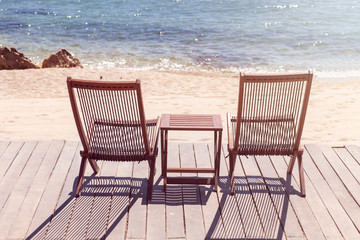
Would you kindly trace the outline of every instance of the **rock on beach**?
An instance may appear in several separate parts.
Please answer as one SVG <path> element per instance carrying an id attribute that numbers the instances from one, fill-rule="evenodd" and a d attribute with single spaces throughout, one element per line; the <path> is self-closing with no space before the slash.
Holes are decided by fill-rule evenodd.
<path id="1" fill-rule="evenodd" d="M 34 63 L 22 53 L 17 51 L 18 50 L 12 47 L 0 47 L 0 70 L 24 69 L 35 68 L 39 68 L 39 66 L 38 66 Z"/>
<path id="2" fill-rule="evenodd" d="M 82 68 L 80 61 L 69 52 L 65 49 L 60 49 L 59 51 L 54 54 L 51 55 L 42 62 L 42 68 L 63 68 L 78 67 Z"/>

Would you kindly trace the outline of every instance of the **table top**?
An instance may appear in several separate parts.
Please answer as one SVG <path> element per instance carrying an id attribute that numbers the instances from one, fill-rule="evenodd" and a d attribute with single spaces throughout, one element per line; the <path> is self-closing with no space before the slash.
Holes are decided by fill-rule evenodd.
<path id="1" fill-rule="evenodd" d="M 222 131 L 223 127 L 222 126 L 221 116 L 218 114 L 163 114 L 161 118 L 161 123 L 160 128 L 163 130 L 178 130 L 199 131 Z"/>

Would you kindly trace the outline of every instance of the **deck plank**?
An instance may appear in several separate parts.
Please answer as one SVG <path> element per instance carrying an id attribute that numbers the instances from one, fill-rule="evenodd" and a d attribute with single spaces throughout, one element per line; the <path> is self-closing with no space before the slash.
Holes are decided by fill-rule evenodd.
<path id="1" fill-rule="evenodd" d="M 94 186 L 93 197 L 93 202 L 91 210 L 90 217 L 87 228 L 86 235 L 85 239 L 103 239 L 106 235 L 107 226 L 110 208 L 113 191 L 115 178 L 119 162 L 104 162 L 96 179 L 98 184 Z"/>
<path id="2" fill-rule="evenodd" d="M 359 190 L 360 186 L 360 148 L 356 146 L 334 147 L 309 144 L 305 145 L 304 162 L 307 197 L 303 198 L 299 196 L 299 178 L 296 164 L 292 176 L 286 173 L 289 157 L 273 156 L 241 158 L 242 163 L 238 159 L 235 170 L 236 182 L 236 196 L 229 195 L 229 187 L 227 150 L 224 144 L 221 159 L 219 190 L 213 193 L 213 187 L 189 184 L 183 185 L 170 184 L 164 193 L 160 168 L 160 155 L 157 159 L 157 169 L 152 201 L 146 201 L 148 162 L 132 163 L 99 162 L 100 172 L 97 176 L 92 175 L 91 166 L 87 167 L 84 187 L 80 198 L 74 198 L 74 189 L 81 160 L 79 153 L 81 146 L 78 142 L 58 140 L 60 141 L 0 141 L 0 158 L 5 164 L 0 167 L 3 172 L 0 178 L 1 192 L 7 196 L 0 195 L 3 206 L 0 211 L 0 239 L 25 239 L 55 238 L 70 239 L 79 238 L 98 239 L 103 237 L 107 239 L 256 239 L 358 239 L 360 226 Z M 213 166 L 213 143 L 169 143 L 169 167 L 195 167 L 207 168 Z"/>
<path id="3" fill-rule="evenodd" d="M 359 146 L 351 145 L 346 145 L 345 147 L 354 158 L 358 165 L 359 164 L 360 166 L 360 148 Z M 356 174 L 359 178 L 359 172 L 358 172 Z"/>
<path id="4" fill-rule="evenodd" d="M 115 185 L 112 199 L 111 204 L 109 217 L 107 231 L 107 239 L 125 239 L 125 235 L 126 233 L 129 210 L 134 202 L 130 202 L 131 181 L 131 177 L 133 173 L 133 162 L 121 162 L 118 167 L 115 180 Z"/>
<path id="5" fill-rule="evenodd" d="M 324 146 L 322 150 L 324 152 L 329 162 L 341 180 L 343 185 L 345 186 L 349 193 L 353 198 L 357 205 L 360 206 L 360 185 L 357 178 L 359 178 L 360 176 L 357 176 L 356 171 L 360 171 L 360 166 L 353 158 L 345 148 L 328 148 L 324 149 Z"/>
<path id="6" fill-rule="evenodd" d="M 199 192 L 199 186 L 190 184 L 188 185 L 182 185 L 184 207 L 184 211 L 186 234 L 186 239 L 201 239 L 205 234 L 205 230 L 202 210 L 201 206 L 201 202 Z M 182 143 L 179 147 L 180 157 L 181 163 L 181 167 L 190 168 L 196 168 L 196 164 L 195 160 L 193 144 L 187 143 Z M 183 176 L 197 177 L 197 173 L 188 174 L 184 173 Z"/>
<path id="7" fill-rule="evenodd" d="M 156 160 L 156 171 L 154 179 L 154 184 L 152 198 L 148 203 L 148 210 L 146 239 L 151 240 L 162 240 L 166 239 L 166 229 L 165 224 L 166 226 L 165 217 L 165 193 L 163 190 L 163 179 L 161 175 L 162 171 L 161 166 L 161 151 L 159 150 L 159 154 Z"/>
<path id="8" fill-rule="evenodd" d="M 166 222 L 167 238 L 185 238 L 185 225 L 184 218 L 182 193 L 182 189 L 180 185 L 173 185 L 168 184 L 166 191 Z M 180 167 L 179 153 L 179 149 L 178 144 L 169 142 L 168 149 L 168 167 Z M 173 175 L 180 175 L 178 174 L 170 174 Z"/>
<path id="9" fill-rule="evenodd" d="M 69 198 L 74 198 L 75 196 L 75 192 L 77 181 L 77 179 L 79 172 L 81 160 L 80 151 L 81 150 L 83 149 L 80 143 L 79 143 L 75 151 L 73 159 L 69 170 L 66 177 L 65 183 L 59 198 L 58 203 L 56 208 L 58 208 L 63 204 L 69 200 Z M 86 182 L 85 180 L 85 184 L 86 186 Z"/>
<path id="10" fill-rule="evenodd" d="M 347 176 L 345 179 L 345 176 L 341 176 L 345 185 L 353 195 L 353 196 L 357 201 L 359 205 L 360 203 L 359 198 L 360 192 L 359 188 L 360 180 L 360 164 L 356 161 L 355 156 L 350 153 L 347 148 L 332 148 L 341 160 L 347 169 L 345 170 L 340 169 L 336 170 L 339 175 L 344 172 L 348 175 L 351 173 L 352 177 Z"/>
<path id="11" fill-rule="evenodd" d="M 0 222 L 2 223 L 0 226 L 0 236 L 7 236 L 10 229 L 13 224 L 16 224 L 15 220 L 17 215 L 22 213 L 19 212 L 23 201 L 32 183 L 34 177 L 46 153 L 49 146 L 49 142 L 39 142 L 36 146 L 31 155 L 29 159 L 17 181 L 3 209 L 0 214 Z"/>
<path id="12" fill-rule="evenodd" d="M 45 189 L 43 197 L 51 199 L 57 199 L 51 213 L 49 210 L 50 221 L 46 227 L 44 227 L 46 234 L 46 238 L 55 238 L 64 237 L 65 235 L 69 220 L 71 208 L 71 204 L 67 205 L 63 210 L 62 208 L 59 215 L 57 208 L 63 204 L 63 202 L 59 202 L 63 192 L 66 181 L 74 159 L 77 154 L 76 149 L 77 151 L 79 143 L 75 141 L 66 141 L 60 155 L 58 160 L 47 185 L 47 189 Z M 52 193 L 48 192 L 52 191 Z"/>
<path id="13" fill-rule="evenodd" d="M 318 193 L 316 189 L 310 180 L 307 174 L 305 174 L 305 178 L 306 190 L 307 194 L 305 198 L 319 225 L 322 230 L 322 232 L 326 239 L 342 239 L 342 236 L 338 228 L 332 218 Z M 289 162 L 288 157 L 282 161 L 273 161 L 273 163 L 279 173 L 287 171 L 287 166 Z M 295 181 L 291 181 L 294 188 L 299 192 L 299 176 L 298 171 L 297 164 L 295 164 L 293 172 L 292 177 Z M 303 225 L 308 224 L 308 219 L 305 217 L 299 218 L 299 220 Z M 297 210 L 297 204 L 293 205 L 299 216 L 302 216 L 302 213 Z M 309 154 L 305 150 L 304 156 L 309 158 Z M 306 171 L 310 166 L 304 165 Z M 306 235 L 307 233 L 306 229 L 305 231 Z"/>
<path id="14" fill-rule="evenodd" d="M 149 165 L 147 161 L 143 161 L 139 163 L 134 163 L 134 168 L 131 182 L 130 201 L 134 203 L 132 205 L 129 209 L 129 213 L 128 226 L 126 237 L 128 239 L 145 239 L 146 237 L 147 208 L 147 182 Z"/>
<path id="15" fill-rule="evenodd" d="M 279 216 L 267 190 L 266 186 L 261 177 L 261 174 L 257 166 L 255 158 L 253 156 L 241 157 L 241 164 L 242 164 L 246 180 L 249 187 L 257 208 L 264 230 L 266 239 L 286 239 L 283 227 L 279 220 Z"/>
<path id="16" fill-rule="evenodd" d="M 25 142 L 25 143 L 19 151 L 17 155 L 1 180 L 0 185 L 0 209 L 2 209 L 7 201 L 20 175 L 23 170 L 24 167 L 28 161 L 37 143 L 38 142 L 32 141 L 27 141 L 29 142 Z"/>
<path id="17" fill-rule="evenodd" d="M 211 239 L 244 239 L 245 237 L 244 224 L 246 225 L 246 220 L 253 221 L 253 216 L 258 217 L 256 210 L 252 216 L 249 210 L 255 205 L 247 203 L 248 207 L 241 207 L 245 203 L 238 202 L 238 197 L 236 193 L 235 197 L 230 195 L 229 181 L 228 172 L 228 166 L 227 168 L 228 159 L 225 158 L 226 147 L 223 144 L 222 149 L 222 153 L 220 156 L 220 175 L 218 197 L 218 201 L 220 212 L 220 216 L 217 214 L 212 224 L 210 233 Z M 253 231 L 261 231 L 262 229 L 261 224 L 259 229 L 253 229 Z M 243 221 L 243 215 L 249 216 L 245 220 L 245 224 Z M 213 150 L 212 143 L 209 147 L 211 153 Z M 250 195 L 242 194 L 242 196 L 247 197 Z M 260 223 L 259 217 L 257 221 Z M 264 236 L 263 231 L 261 236 Z M 211 160 L 214 162 L 214 159 Z M 252 226 L 256 225 L 256 223 Z"/>
<path id="18" fill-rule="evenodd" d="M 292 194 L 289 190 L 290 186 L 289 185 L 290 181 L 286 171 L 280 171 L 279 175 L 273 167 L 272 162 L 268 156 L 257 156 L 256 160 L 261 171 L 264 180 L 270 194 L 272 200 L 276 209 L 287 238 L 295 239 L 306 239 L 304 233 L 300 224 L 297 216 L 293 208 L 294 205 L 300 205 L 297 209 L 305 216 L 309 218 L 314 221 L 309 221 L 311 226 L 313 224 L 317 225 L 316 221 L 313 217 L 312 213 L 307 204 L 305 199 L 301 198 L 297 195 Z M 312 239 L 323 239 L 321 235 L 317 235 L 321 228 L 311 228 L 308 232 Z M 277 158 L 273 158 L 273 161 L 283 161 L 282 157 Z M 317 232 L 312 233 L 312 230 L 316 230 Z"/>
<path id="19" fill-rule="evenodd" d="M 81 190 L 81 197 L 75 198 L 69 206 L 70 212 L 70 218 L 66 228 L 66 234 L 65 239 L 85 239 L 87 232 L 91 215 L 91 211 L 94 204 L 94 193 L 95 189 L 99 183 L 98 178 L 100 174 L 96 175 L 93 174 L 93 171 L 88 162 L 87 161 L 87 165 L 84 176 L 84 181 L 83 186 Z M 97 162 L 101 172 L 103 166 L 103 162 Z"/>
<path id="20" fill-rule="evenodd" d="M 305 234 L 308 239 L 325 239 L 325 236 L 306 199 L 307 198 L 300 197 L 300 191 L 298 183 L 293 176 L 299 176 L 298 172 L 297 163 L 294 167 L 292 176 L 287 173 L 287 167 L 286 162 L 289 162 L 290 156 L 285 158 L 281 156 L 271 156 L 271 160 L 274 166 L 275 166 L 275 170 L 282 181 L 284 187 L 292 207 L 296 213 L 297 219 L 300 223 Z M 288 237 L 292 238 L 292 234 L 288 234 L 287 227 L 293 227 L 297 223 L 292 223 L 288 221 L 285 226 L 285 231 Z M 307 189 L 311 187 L 311 182 L 306 182 Z M 341 238 L 341 235 L 337 232 L 336 238 Z M 332 220 L 330 219 L 331 222 L 326 223 L 331 224 Z M 336 228 L 337 230 L 336 226 L 332 226 Z"/>
<path id="21" fill-rule="evenodd" d="M 53 221 L 55 214 L 55 210 L 60 203 L 58 202 L 64 187 L 65 182 L 73 160 L 75 156 L 75 152 L 77 148 L 79 143 L 76 141 L 66 141 L 58 159 L 55 167 L 52 173 L 45 190 L 42 198 L 54 203 L 52 205 L 48 203 L 46 204 L 50 207 L 48 209 L 48 213 L 50 217 L 50 221 L 45 228 L 46 233 L 45 238 L 54 238 L 63 237 L 65 232 L 67 225 L 67 221 L 61 222 L 60 220 L 60 224 L 55 224 L 59 221 Z M 56 229 L 55 231 L 52 231 L 52 227 Z M 64 216 L 69 216 L 68 214 L 64 214 Z M 66 213 L 66 211 L 62 211 L 62 213 Z M 51 237 L 48 235 L 53 234 Z"/>
<path id="22" fill-rule="evenodd" d="M 263 226 L 254 202 L 248 185 L 247 184 L 243 170 L 239 159 L 237 159 L 237 163 L 235 166 L 235 196 L 230 195 L 229 186 L 229 177 L 228 180 L 228 186 L 223 195 L 220 201 L 220 205 L 222 214 L 224 220 L 225 230 L 228 238 L 239 238 L 243 239 L 244 237 L 249 238 L 264 238 L 265 234 Z"/>
<path id="23" fill-rule="evenodd" d="M 24 143 L 23 141 L 12 141 L 7 147 L 3 153 L 2 154 L 0 160 L 1 164 L 0 165 L 0 182 L 11 165 L 13 161 L 16 157 L 18 155 L 19 151 L 22 147 Z"/>
<path id="24" fill-rule="evenodd" d="M 10 230 L 8 236 L 12 238 L 19 238 L 23 239 L 26 235 L 29 227 L 33 221 L 33 216 L 36 211 L 46 184 L 58 157 L 58 154 L 63 145 L 63 141 L 58 142 L 51 142 L 47 152 L 45 156 L 42 161 L 41 165 L 36 173 L 29 189 L 27 193 L 24 193 L 25 197 L 15 221 Z M 60 143 L 58 150 L 55 143 Z M 35 227 L 38 228 L 40 224 Z M 54 157 L 50 156 L 57 155 Z"/>
<path id="25" fill-rule="evenodd" d="M 213 191 L 213 187 L 200 187 L 200 199 L 202 208 L 202 212 L 204 220 L 205 234 L 205 238 L 208 239 L 216 238 L 225 237 L 225 231 L 222 220 L 221 216 L 221 212 L 219 206 L 217 192 Z M 197 167 L 202 168 L 209 168 L 214 167 L 213 154 L 213 147 L 210 147 L 210 153 L 209 151 L 209 147 L 207 143 L 194 143 L 194 151 Z M 205 177 L 209 177 L 214 174 L 206 174 Z M 219 192 L 220 185 L 218 190 Z"/>
<path id="26" fill-rule="evenodd" d="M 332 148 L 327 146 L 320 146 L 321 150 L 326 158 L 327 162 L 323 162 L 320 168 L 324 169 L 323 174 L 325 178 L 345 210 L 348 214 L 352 220 L 355 226 L 360 226 L 360 209 L 359 205 L 360 201 L 360 186 L 342 162 L 338 157 Z M 357 230 L 360 231 L 359 227 Z"/>
<path id="27" fill-rule="evenodd" d="M 56 143 L 57 149 L 49 149 L 48 153 L 49 151 L 55 150 L 53 154 L 50 161 L 54 161 L 56 162 L 55 166 L 50 174 L 48 179 L 46 179 L 47 183 L 42 195 L 40 202 L 35 214 L 31 225 L 29 231 L 31 233 L 36 233 L 37 237 L 43 236 L 45 237 L 47 233 L 61 192 L 68 172 L 72 161 L 75 154 L 75 150 L 78 146 L 78 142 L 72 141 L 66 142 L 60 141 Z"/>
<path id="28" fill-rule="evenodd" d="M 49 240 L 61 236 L 66 237 L 72 214 L 73 209 L 75 202 L 75 190 L 76 182 L 79 170 L 81 158 L 79 152 L 82 148 L 79 143 L 75 151 L 74 157 L 69 170 L 66 177 L 65 182 L 58 201 L 56 205 L 56 210 L 55 210 L 47 231 L 46 236 Z"/>
<path id="29" fill-rule="evenodd" d="M 11 142 L 7 140 L 0 140 L 0 159 L 2 155 L 5 151 Z"/>
<path id="30" fill-rule="evenodd" d="M 310 180 L 315 187 L 325 205 L 335 222 L 343 236 L 347 239 L 356 239 L 360 237 L 359 233 L 356 227 L 351 220 L 336 196 L 331 187 L 328 183 L 329 179 L 325 177 L 328 173 L 333 171 L 329 166 L 319 146 L 309 144 L 305 146 L 310 155 L 310 156 L 305 153 L 303 158 L 304 164 L 306 167 L 306 172 Z M 335 180 L 331 180 L 335 182 L 336 186 L 338 184 Z M 339 181 L 337 177 L 337 181 Z"/>

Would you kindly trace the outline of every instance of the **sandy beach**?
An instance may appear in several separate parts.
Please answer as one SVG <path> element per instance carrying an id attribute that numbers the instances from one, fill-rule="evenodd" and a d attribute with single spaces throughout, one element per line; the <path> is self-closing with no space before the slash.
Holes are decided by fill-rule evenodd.
<path id="1" fill-rule="evenodd" d="M 85 79 L 99 79 L 101 75 L 104 80 L 125 80 L 132 81 L 140 78 L 147 118 L 152 118 L 165 113 L 214 113 L 221 114 L 226 134 L 225 118 L 227 112 L 236 113 L 239 75 L 235 73 L 183 72 L 173 72 L 113 69 L 84 69 L 52 69 L 0 71 L 0 139 L 23 140 L 35 140 L 58 139 L 77 140 L 78 136 L 69 102 L 66 84 L 67 76 Z M 339 79 L 329 79 L 318 78 L 315 73 L 302 140 L 302 144 L 313 143 L 340 146 L 351 144 L 360 145 L 360 79 L 355 78 Z M 170 137 L 175 140 L 186 141 L 209 141 L 212 137 L 205 134 L 192 133 L 183 135 L 174 134 Z M 228 141 L 224 133 L 223 142 Z"/>

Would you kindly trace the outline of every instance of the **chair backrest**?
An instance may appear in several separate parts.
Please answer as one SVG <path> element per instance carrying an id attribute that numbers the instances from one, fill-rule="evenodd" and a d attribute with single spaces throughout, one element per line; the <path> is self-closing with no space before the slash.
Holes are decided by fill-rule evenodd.
<path id="1" fill-rule="evenodd" d="M 107 149 L 101 152 L 112 151 L 119 151 L 119 149 L 138 149 L 144 151 L 144 154 L 149 155 L 150 150 L 143 104 L 139 79 L 134 82 L 96 81 L 73 79 L 69 77 L 67 82 L 71 104 L 76 124 L 80 137 L 85 152 L 89 152 L 95 146 Z M 120 137 L 124 133 L 131 136 Z M 90 138 L 93 143 L 89 142 Z M 94 136 L 96 130 L 96 137 Z"/>
<path id="2" fill-rule="evenodd" d="M 305 74 L 277 75 L 246 75 L 242 73 L 240 75 L 239 100 L 234 144 L 234 148 L 244 152 L 262 155 L 263 154 L 291 154 L 299 149 L 300 143 L 310 92 L 313 74 L 309 72 Z"/>

